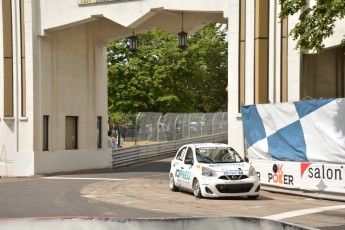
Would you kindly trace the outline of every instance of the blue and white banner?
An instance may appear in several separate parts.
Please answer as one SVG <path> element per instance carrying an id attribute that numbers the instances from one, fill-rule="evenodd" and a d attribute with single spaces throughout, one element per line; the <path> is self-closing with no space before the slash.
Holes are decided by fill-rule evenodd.
<path id="1" fill-rule="evenodd" d="M 339 99 L 330 99 L 303 101 L 291 103 L 269 104 L 261 104 L 241 107 L 242 117 L 245 136 L 249 158 L 256 159 L 277 160 L 286 161 L 311 162 L 345 163 L 345 98 Z"/>

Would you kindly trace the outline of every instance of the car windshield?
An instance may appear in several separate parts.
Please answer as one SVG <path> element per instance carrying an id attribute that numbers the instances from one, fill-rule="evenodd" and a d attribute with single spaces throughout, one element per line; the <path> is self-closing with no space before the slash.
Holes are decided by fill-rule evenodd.
<path id="1" fill-rule="evenodd" d="M 207 147 L 203 148 L 197 148 L 196 151 L 196 157 L 198 162 L 201 163 L 237 163 L 244 162 L 244 161 L 241 157 L 235 150 L 230 147 Z"/>

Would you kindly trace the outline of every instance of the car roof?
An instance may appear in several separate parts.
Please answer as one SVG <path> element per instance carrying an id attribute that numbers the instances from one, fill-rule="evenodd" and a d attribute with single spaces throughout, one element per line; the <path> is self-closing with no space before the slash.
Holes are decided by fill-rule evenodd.
<path id="1" fill-rule="evenodd" d="M 191 144 L 195 146 L 195 148 L 210 147 L 230 147 L 229 145 L 222 143 L 193 143 L 195 144 Z"/>

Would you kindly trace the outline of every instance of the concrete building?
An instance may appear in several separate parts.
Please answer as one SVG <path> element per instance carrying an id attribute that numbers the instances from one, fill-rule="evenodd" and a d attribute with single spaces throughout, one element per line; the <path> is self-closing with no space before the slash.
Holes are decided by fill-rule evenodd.
<path id="1" fill-rule="evenodd" d="M 1 18 L 0 29 L 0 102 L 0 176 L 29 176 L 37 174 L 76 170 L 110 167 L 111 150 L 107 148 L 107 75 L 106 48 L 109 41 L 147 31 L 153 28 L 161 28 L 173 34 L 181 32 L 183 11 L 183 30 L 191 34 L 211 22 L 229 23 L 229 143 L 243 154 L 244 150 L 240 105 L 247 104 L 292 101 L 297 101 L 304 98 L 335 97 L 344 97 L 344 49 L 339 48 L 340 41 L 345 32 L 344 21 L 337 22 L 336 34 L 326 41 L 327 50 L 322 54 L 302 54 L 294 50 L 295 44 L 286 34 L 298 20 L 298 16 L 292 17 L 280 24 L 277 17 L 281 6 L 274 0 L 191 0 L 187 1 L 177 0 L 31 0 L 2 0 L 0 7 Z"/>

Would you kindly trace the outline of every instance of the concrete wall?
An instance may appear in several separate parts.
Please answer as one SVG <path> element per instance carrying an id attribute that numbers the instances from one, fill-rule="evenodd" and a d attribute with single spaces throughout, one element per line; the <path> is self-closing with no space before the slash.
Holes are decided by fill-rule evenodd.
<path id="1" fill-rule="evenodd" d="M 111 150 L 107 148 L 107 72 L 106 53 L 107 41 L 131 35 L 136 27 L 136 34 L 157 27 L 176 34 L 181 31 L 181 10 L 186 11 L 184 28 L 188 32 L 195 31 L 212 21 L 221 22 L 226 22 L 225 15 L 228 10 L 228 1 L 191 0 L 187 3 L 181 0 L 177 1 L 166 0 L 162 1 L 151 0 L 143 1 L 112 1 L 104 3 L 85 5 L 78 5 L 78 1 L 64 0 L 24 1 L 25 52 L 26 100 L 27 113 L 24 118 L 20 115 L 21 97 L 20 87 L 21 83 L 20 65 L 21 61 L 20 33 L 19 24 L 20 14 L 18 1 L 12 0 L 13 39 L 14 61 L 14 117 L 3 118 L 3 104 L 0 103 L 0 176 L 28 176 L 56 172 L 110 167 L 111 161 Z M 66 122 L 66 116 L 78 116 L 78 150 L 65 150 Z M 49 137 L 48 151 L 43 151 L 43 116 L 49 116 Z M 96 125 L 98 116 L 102 116 L 102 148 L 97 149 L 97 132 Z M 0 72 L 3 73 L 3 59 L 0 59 Z M 0 77 L 0 87 L 4 87 L 2 74 Z M 0 35 L 0 54 L 3 49 Z M 1 92 L 0 101 L 4 100 Z"/>
<path id="2" fill-rule="evenodd" d="M 76 150 L 60 150 L 44 152 L 35 152 L 35 174 L 43 174 L 61 172 L 66 172 L 78 170 L 95 169 L 99 169 L 110 168 L 112 167 L 111 160 L 112 160 L 111 153 L 111 149 L 80 149 Z"/>
<path id="3" fill-rule="evenodd" d="M 58 1 L 52 0 L 45 0 L 40 2 L 40 6 L 41 10 L 40 15 L 41 30 L 40 34 L 44 34 L 46 30 L 51 30 L 78 25 L 104 17 L 116 23 L 125 29 L 113 34 L 114 38 L 120 38 L 132 34 L 132 28 L 136 28 L 137 33 L 149 30 L 155 27 L 163 28 L 168 32 L 176 34 L 181 31 L 181 11 L 190 12 L 197 12 L 196 17 L 192 16 L 186 17 L 184 28 L 187 32 L 205 25 L 209 22 L 210 18 L 223 20 L 223 13 L 227 8 L 230 1 L 218 0 L 208 1 L 210 0 L 191 0 L 187 2 L 182 0 L 169 0 L 121 1 L 113 1 L 102 4 L 88 4 L 78 5 L 78 1 L 62 0 Z M 217 12 L 212 17 L 210 14 Z M 64 12 L 62 18 L 60 12 Z M 206 16 L 201 13 L 206 12 Z"/>
<path id="4" fill-rule="evenodd" d="M 229 27 L 228 38 L 229 42 L 228 51 L 228 75 L 229 73 L 228 82 L 228 139 L 228 143 L 242 155 L 244 154 L 243 129 L 241 119 L 241 115 L 238 110 L 239 96 L 238 86 L 239 84 L 238 80 L 239 62 L 238 58 L 239 52 L 238 46 L 239 42 L 239 1 L 231 1 L 229 7 L 229 14 L 228 21 Z"/>
<path id="5" fill-rule="evenodd" d="M 239 1 L 230 1 L 228 21 L 229 27 L 229 54 L 228 58 L 229 74 L 228 107 L 229 121 L 228 125 L 229 135 L 229 144 L 233 145 L 241 154 L 245 154 L 244 140 L 241 115 L 238 110 L 239 94 L 239 90 L 240 86 L 239 81 L 239 48 Z M 274 0 L 269 0 L 269 31 L 268 40 L 269 44 L 268 53 L 268 103 L 279 103 L 283 100 L 281 95 L 282 75 L 282 65 L 281 60 L 282 51 L 281 47 L 282 43 L 281 38 L 281 24 L 278 15 L 280 11 L 280 5 Z M 254 104 L 255 92 L 255 83 L 254 79 L 255 71 L 255 37 L 254 33 L 255 29 L 255 1 L 245 1 L 246 6 L 245 29 L 245 80 L 245 105 L 249 105 Z M 297 41 L 295 41 L 290 37 L 288 37 L 287 72 L 287 101 L 291 102 L 302 100 L 301 95 L 302 68 L 304 60 L 300 52 L 295 49 Z M 336 21 L 335 31 L 334 35 L 324 41 L 326 48 L 339 45 L 345 33 L 344 20 Z M 288 17 L 288 31 L 290 31 L 298 21 L 299 14 Z M 327 73 L 322 76 L 324 81 L 330 82 L 326 77 Z M 335 87 L 336 82 L 331 82 L 331 87 Z M 327 72 L 324 67 L 321 71 Z"/>
<path id="6" fill-rule="evenodd" d="M 4 96 L 3 91 L 4 87 L 4 82 L 3 33 L 0 34 L 0 54 L 2 54 L 0 61 L 0 135 L 0 176 L 25 175 L 32 175 L 34 170 L 33 157 L 33 141 L 34 137 L 33 132 L 33 93 L 34 95 L 33 86 L 34 82 L 32 72 L 33 69 L 32 64 L 32 31 L 31 8 L 27 8 L 25 16 L 28 19 L 25 24 L 25 30 L 28 31 L 25 42 L 26 50 L 26 57 L 25 61 L 26 69 L 26 114 L 24 118 L 21 114 L 21 68 L 22 58 L 21 60 L 22 51 L 20 45 L 20 28 L 17 23 L 20 21 L 19 6 L 19 1 L 12 1 L 12 42 L 13 64 L 13 117 L 4 117 Z M 1 20 L 0 27 L 0 31 L 3 31 L 3 24 Z M 0 11 L 2 15 L 2 4 L 0 4 Z M 28 6 L 27 1 L 25 6 Z"/>
<path id="7" fill-rule="evenodd" d="M 103 35 L 99 30 L 99 22 L 93 22 L 50 32 L 43 37 L 37 35 L 41 25 L 40 16 L 41 9 L 38 1 L 31 2 L 25 0 L 25 48 L 26 102 L 27 112 L 25 117 L 21 116 L 21 104 L 20 41 L 14 42 L 14 107 L 14 117 L 3 118 L 3 104 L 0 102 L 0 176 L 29 176 L 39 173 L 43 173 L 95 168 L 110 168 L 111 152 L 107 147 L 107 90 L 106 41 L 97 35 Z M 68 151 L 69 155 L 65 154 L 65 116 L 78 116 L 78 150 Z M 49 115 L 49 151 L 43 151 L 43 115 Z M 102 130 L 102 148 L 97 150 L 96 129 L 97 116 L 101 116 L 103 121 Z M 17 4 L 13 4 L 14 18 L 19 17 Z M 13 37 L 18 40 L 19 32 L 13 31 Z M 3 59 L 0 60 L 0 68 L 3 68 Z M 0 96 L 3 102 L 3 92 Z M 0 85 L 4 87 L 2 79 Z M 108 29 L 107 24 L 103 27 Z"/>
<path id="8" fill-rule="evenodd" d="M 50 38 L 43 38 L 42 47 L 43 52 L 48 52 L 42 54 L 42 70 L 41 93 L 45 96 L 41 98 L 42 110 L 42 115 L 50 115 L 49 119 L 52 126 L 50 130 L 51 142 L 50 149 L 55 150 L 61 150 L 65 149 L 65 116 L 78 116 L 78 148 L 85 149 L 92 148 L 96 148 L 96 120 L 97 116 L 102 116 L 104 121 L 103 130 L 107 129 L 106 125 L 107 117 L 107 87 L 105 51 L 105 47 L 95 45 L 95 35 L 92 24 L 87 24 L 76 27 L 70 28 L 55 32 L 52 32 Z M 37 150 L 42 150 L 41 137 L 39 142 L 35 144 Z M 108 146 L 105 138 L 102 143 L 102 146 Z M 106 135 L 106 131 L 102 134 Z M 98 67 L 96 72 L 96 66 Z"/>
<path id="9" fill-rule="evenodd" d="M 97 34 L 96 29 L 100 26 L 98 22 L 91 22 L 89 23 L 50 32 L 48 36 L 40 37 L 39 41 L 41 53 L 41 62 L 37 67 L 40 71 L 40 81 L 38 86 L 40 90 L 40 113 L 36 113 L 39 122 L 35 123 L 36 136 L 35 143 L 35 174 L 98 168 L 105 168 L 110 167 L 111 150 L 107 148 L 107 86 L 106 47 L 107 43 L 99 40 Z M 65 128 L 66 116 L 78 116 L 78 150 L 65 150 Z M 43 141 L 43 115 L 49 115 L 49 151 L 42 151 Z M 97 132 L 96 128 L 97 116 L 102 117 L 102 149 L 97 149 Z"/>

